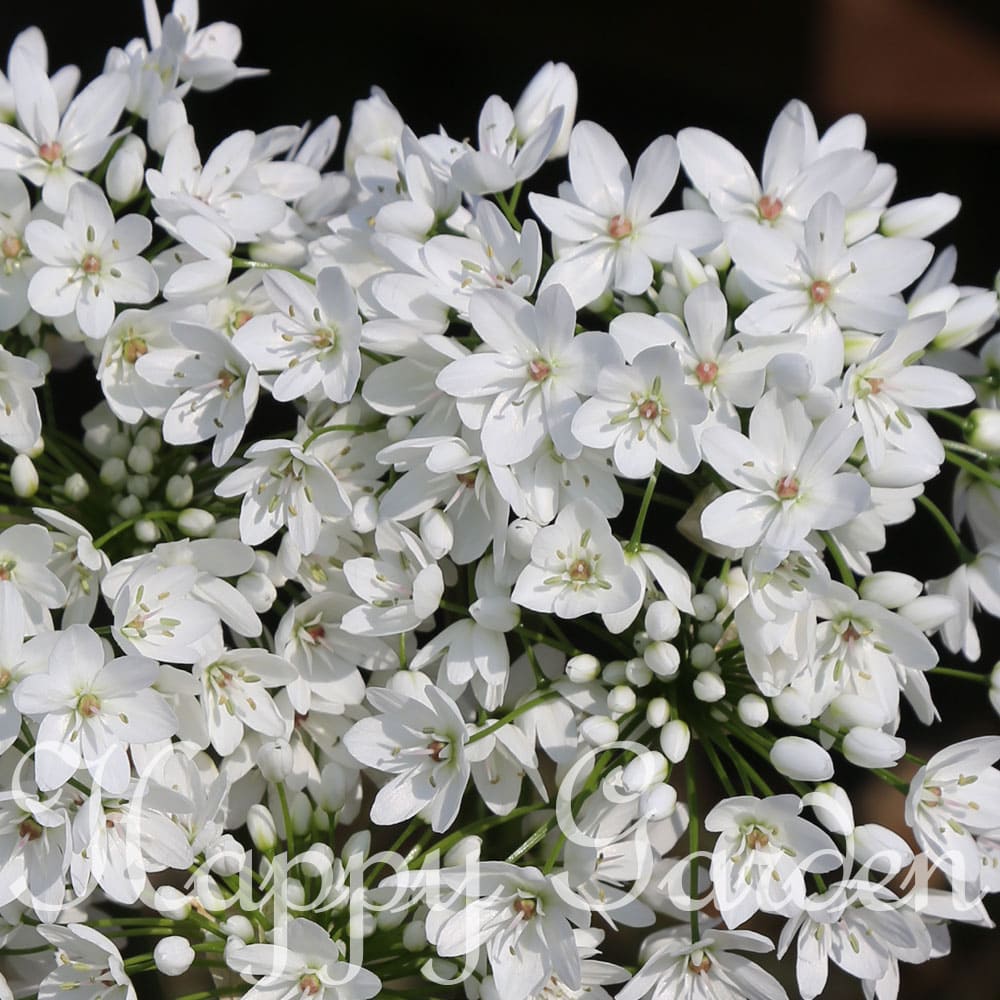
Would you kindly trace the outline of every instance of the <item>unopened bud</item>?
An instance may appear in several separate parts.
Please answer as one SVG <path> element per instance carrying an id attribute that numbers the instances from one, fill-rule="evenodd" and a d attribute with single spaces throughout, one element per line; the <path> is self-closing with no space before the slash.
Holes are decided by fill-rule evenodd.
<path id="1" fill-rule="evenodd" d="M 654 675 L 641 656 L 632 658 L 626 662 L 625 680 L 634 687 L 641 688 L 648 686 L 652 681 Z"/>
<path id="2" fill-rule="evenodd" d="M 605 746 L 616 741 L 619 735 L 618 725 L 608 717 L 599 715 L 586 718 L 579 724 L 579 734 L 586 742 L 595 747 Z"/>
<path id="3" fill-rule="evenodd" d="M 859 587 L 859 595 L 864 599 L 878 604 L 889 609 L 895 609 L 915 599 L 921 594 L 923 587 L 920 581 L 909 574 L 891 571 L 883 571 L 872 574 L 861 581 Z"/>
<path id="4" fill-rule="evenodd" d="M 608 693 L 607 702 L 609 711 L 615 716 L 620 716 L 629 713 L 636 707 L 637 699 L 635 691 L 629 686 L 624 683 L 615 687 Z"/>
<path id="5" fill-rule="evenodd" d="M 816 782 L 829 780 L 834 774 L 834 765 L 830 754 L 813 740 L 795 736 L 787 736 L 777 740 L 771 748 L 769 756 L 772 764 L 779 773 L 793 780 Z"/>
<path id="6" fill-rule="evenodd" d="M 187 475 L 173 475 L 168 479 L 165 489 L 166 500 L 170 506 L 176 509 L 184 508 L 190 503 L 194 492 L 192 478 Z"/>
<path id="7" fill-rule="evenodd" d="M 815 790 L 806 794 L 803 798 L 803 804 L 811 807 L 817 819 L 825 828 L 838 835 L 847 836 L 854 830 L 854 820 L 853 807 L 849 796 L 845 789 L 833 782 L 826 782 L 817 786 Z"/>
<path id="8" fill-rule="evenodd" d="M 26 454 L 18 454 L 11 463 L 10 474 L 13 489 L 16 495 L 22 498 L 30 498 L 36 494 L 39 484 L 39 476 L 34 464 L 30 457 Z"/>
<path id="9" fill-rule="evenodd" d="M 185 938 L 178 935 L 172 935 L 158 941 L 153 950 L 154 963 L 158 971 L 168 977 L 178 976 L 188 971 L 194 961 L 195 953 L 189 941 Z"/>
<path id="10" fill-rule="evenodd" d="M 640 815 L 653 822 L 667 818 L 674 813 L 677 803 L 677 794 L 673 786 L 665 783 L 658 783 L 647 789 L 641 794 L 639 803 Z"/>
<path id="11" fill-rule="evenodd" d="M 627 668 L 625 660 L 614 660 L 605 665 L 601 673 L 601 676 L 604 683 L 610 686 L 614 686 L 623 683 L 626 678 Z"/>
<path id="12" fill-rule="evenodd" d="M 663 600 L 654 602 L 647 609 L 644 622 L 646 630 L 652 640 L 673 640 L 679 632 L 681 623 L 679 610 L 670 602 Z"/>
<path id="13" fill-rule="evenodd" d="M 153 544 L 160 538 L 160 530 L 158 525 L 155 521 L 145 518 L 135 523 L 134 532 L 137 539 L 144 544 Z"/>
<path id="14" fill-rule="evenodd" d="M 260 614 L 269 611 L 277 598 L 277 590 L 273 582 L 264 574 L 257 572 L 250 572 L 239 577 L 236 584 L 237 589 L 242 596 L 246 598 L 256 612 Z"/>
<path id="15" fill-rule="evenodd" d="M 233 914 L 219 924 L 220 930 L 229 937 L 236 937 L 248 944 L 256 940 L 256 933 L 254 926 L 248 918 L 242 914 Z"/>
<path id="16" fill-rule="evenodd" d="M 261 746 L 257 755 L 257 764 L 262 776 L 269 782 L 281 782 L 291 772 L 293 764 L 293 751 L 287 740 L 280 738 L 265 741 Z"/>
<path id="17" fill-rule="evenodd" d="M 268 854 L 276 848 L 278 841 L 276 822 L 272 813 L 264 804 L 254 803 L 249 808 L 246 819 L 246 823 L 249 835 L 255 848 L 264 854 Z"/>
<path id="18" fill-rule="evenodd" d="M 126 137 L 108 165 L 105 181 L 105 186 L 110 200 L 122 203 L 128 202 L 137 196 L 142 189 L 143 184 L 146 153 L 145 145 L 138 136 L 131 134 Z"/>
<path id="19" fill-rule="evenodd" d="M 454 543 L 454 530 L 448 516 L 436 508 L 432 508 L 421 516 L 419 524 L 419 535 L 433 558 L 437 560 L 449 553 Z"/>
<path id="20" fill-rule="evenodd" d="M 368 493 L 358 498 L 353 505 L 350 521 L 352 528 L 361 534 L 365 534 L 374 530 L 378 520 L 378 502 L 376 498 Z"/>
<path id="21" fill-rule="evenodd" d="M 412 429 L 413 425 L 412 421 L 408 417 L 401 415 L 396 415 L 389 418 L 386 424 L 386 431 L 388 438 L 392 444 L 405 439 Z"/>
<path id="22" fill-rule="evenodd" d="M 704 670 L 713 665 L 716 661 L 716 654 L 713 646 L 703 642 L 699 642 L 692 647 L 689 656 L 691 664 L 696 670 Z"/>
<path id="23" fill-rule="evenodd" d="M 152 905 L 154 910 L 166 918 L 179 921 L 187 918 L 191 910 L 191 897 L 174 886 L 161 886 L 156 889 L 153 898 Z"/>
<path id="24" fill-rule="evenodd" d="M 687 724 L 681 720 L 674 719 L 668 722 L 660 731 L 660 746 L 666 758 L 674 764 L 682 762 L 688 753 L 690 743 L 690 730 Z"/>
<path id="25" fill-rule="evenodd" d="M 565 666 L 565 673 L 572 682 L 582 684 L 594 681 L 601 673 L 601 663 L 596 657 L 590 654 L 582 653 L 568 659 Z"/>
<path id="26" fill-rule="evenodd" d="M 179 530 L 184 534 L 193 538 L 200 538 L 208 536 L 216 526 L 216 519 L 210 512 L 200 508 L 187 508 L 179 514 L 177 523 Z"/>
<path id="27" fill-rule="evenodd" d="M 102 463 L 99 475 L 102 483 L 106 486 L 113 489 L 117 488 L 123 485 L 128 474 L 127 468 L 123 459 L 117 456 L 108 458 Z"/>
<path id="28" fill-rule="evenodd" d="M 881 730 L 858 726 L 851 730 L 844 738 L 842 746 L 845 758 L 857 766 L 867 768 L 893 768 L 901 756 L 905 753 L 906 745 L 904 740 L 889 735 Z"/>
<path id="29" fill-rule="evenodd" d="M 692 598 L 692 605 L 696 619 L 703 622 L 710 621 L 716 614 L 718 609 L 714 598 L 707 594 L 699 593 Z"/>
<path id="30" fill-rule="evenodd" d="M 647 724 L 654 729 L 660 729 L 669 721 L 670 715 L 670 706 L 668 701 L 662 697 L 658 697 L 650 700 L 647 706 L 646 717 Z"/>
<path id="31" fill-rule="evenodd" d="M 966 438 L 970 445 L 991 455 L 1000 453 L 1000 410 L 980 407 L 972 410 L 967 418 L 966 429 Z"/>
<path id="32" fill-rule="evenodd" d="M 726 686 L 720 675 L 708 670 L 704 670 L 697 675 L 692 684 L 692 689 L 695 696 L 699 701 L 710 704 L 720 701 L 726 695 Z"/>
<path id="33" fill-rule="evenodd" d="M 742 696 L 737 704 L 737 713 L 743 724 L 753 728 L 759 728 L 767 723 L 769 716 L 768 703 L 758 695 L 750 693 Z"/>
<path id="34" fill-rule="evenodd" d="M 65 481 L 63 485 L 63 489 L 68 499 L 73 502 L 80 502 L 88 496 L 91 488 L 81 473 L 72 473 Z"/>
<path id="35" fill-rule="evenodd" d="M 657 640 L 649 644 L 643 654 L 643 659 L 653 674 L 662 679 L 670 679 L 678 673 L 680 665 L 680 654 L 676 647 L 667 641 Z"/>
<path id="36" fill-rule="evenodd" d="M 626 790 L 633 793 L 643 792 L 655 784 L 664 781 L 668 772 L 668 763 L 664 755 L 656 751 L 645 751 L 634 758 L 624 768 L 622 774 L 622 783 Z"/>

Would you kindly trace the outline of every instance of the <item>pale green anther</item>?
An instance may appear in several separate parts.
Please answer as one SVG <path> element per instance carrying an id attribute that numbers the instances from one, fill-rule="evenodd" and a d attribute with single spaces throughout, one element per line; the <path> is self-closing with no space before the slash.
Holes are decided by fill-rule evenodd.
<path id="1" fill-rule="evenodd" d="M 583 533 L 581 537 L 580 543 L 582 548 L 583 546 L 585 549 L 588 544 L 591 537 L 591 531 L 588 527 Z"/>
<path id="2" fill-rule="evenodd" d="M 788 581 L 788 587 L 794 591 L 801 592 L 805 590 L 804 585 L 798 581 L 793 579 Z"/>
<path id="3" fill-rule="evenodd" d="M 891 655 L 893 651 L 892 648 L 881 642 L 876 642 L 872 644 L 877 651 L 881 652 L 887 655 Z"/>
<path id="4" fill-rule="evenodd" d="M 901 408 L 896 410 L 895 416 L 905 428 L 910 429 L 912 425 L 906 413 Z"/>
<path id="5" fill-rule="evenodd" d="M 963 837 L 967 832 L 964 827 L 953 818 L 949 818 L 947 821 L 952 830 L 957 834 Z"/>
<path id="6" fill-rule="evenodd" d="M 561 576 L 552 576 L 546 579 L 542 582 L 547 586 L 555 586 L 560 584 L 564 582 L 563 577 Z"/>
<path id="7" fill-rule="evenodd" d="M 313 565 L 310 570 L 310 575 L 313 580 L 318 583 L 324 583 L 328 581 L 328 576 L 324 570 L 319 565 Z"/>
<path id="8" fill-rule="evenodd" d="M 122 723 L 128 725 L 129 721 L 127 714 L 121 711 L 118 716 Z"/>
<path id="9" fill-rule="evenodd" d="M 242 680 L 246 683 L 250 684 L 259 683 L 261 679 L 259 676 L 251 674 L 242 675 Z"/>
<path id="10" fill-rule="evenodd" d="M 860 953 L 860 944 L 856 936 L 852 932 L 849 936 L 848 940 L 852 949 L 856 954 Z"/>
<path id="11" fill-rule="evenodd" d="M 481 273 L 483 269 L 480 265 L 475 262 L 470 260 L 462 259 L 460 263 L 463 269 L 471 271 L 475 273 Z"/>
<path id="12" fill-rule="evenodd" d="M 96 234 L 93 226 L 88 224 L 86 232 L 86 238 L 88 242 L 92 242 L 96 239 Z"/>
<path id="13" fill-rule="evenodd" d="M 657 375 L 654 379 L 652 384 L 651 395 L 656 396 L 660 395 L 661 387 L 661 376 Z"/>
<path id="14" fill-rule="evenodd" d="M 170 628 L 175 627 L 181 623 L 180 620 L 173 618 L 160 618 L 160 624 L 165 627 Z"/>
<path id="15" fill-rule="evenodd" d="M 231 700 L 227 698 L 221 702 L 225 708 L 226 712 L 231 716 L 235 716 L 235 707 L 231 701 Z"/>
<path id="16" fill-rule="evenodd" d="M 978 780 L 978 776 L 972 775 L 959 775 L 958 782 L 959 786 L 966 786 L 974 783 Z"/>
<path id="17" fill-rule="evenodd" d="M 904 366 L 915 364 L 917 362 L 925 355 L 926 351 L 922 349 L 914 352 L 906 357 L 903 362 Z"/>
<path id="18" fill-rule="evenodd" d="M 269 503 L 268 508 L 268 513 L 273 513 L 278 506 L 280 502 L 280 497 L 276 494 Z"/>
<path id="19" fill-rule="evenodd" d="M 632 419 L 630 411 L 623 411 L 611 417 L 609 422 L 611 425 L 615 425 L 627 422 Z"/>

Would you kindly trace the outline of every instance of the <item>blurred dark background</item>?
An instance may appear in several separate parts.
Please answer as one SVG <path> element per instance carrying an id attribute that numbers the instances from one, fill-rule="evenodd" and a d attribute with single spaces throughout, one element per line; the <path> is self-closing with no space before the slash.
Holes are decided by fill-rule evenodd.
<path id="1" fill-rule="evenodd" d="M 215 0 L 201 3 L 202 23 L 230 19 L 244 30 L 243 65 L 270 67 L 270 78 L 243 81 L 216 95 L 193 95 L 188 104 L 204 155 L 230 131 L 340 116 L 346 134 L 353 102 L 378 83 L 418 134 L 444 126 L 453 137 L 474 136 L 480 106 L 494 92 L 513 103 L 535 70 L 548 59 L 567 61 L 581 85 L 578 117 L 596 120 L 612 131 L 632 159 L 655 137 L 694 124 L 715 130 L 742 149 L 756 167 L 773 119 L 788 98 L 800 97 L 812 107 L 821 130 L 845 113 L 860 112 L 869 122 L 868 148 L 899 169 L 895 201 L 945 190 L 962 197 L 963 211 L 934 241 L 959 247 L 959 283 L 991 285 L 1000 262 L 1000 175 L 1000 4 L 962 0 L 770 0 L 766 3 L 665 3 L 642 5 L 447 3 L 393 3 L 382 0 L 329 4 L 299 1 L 254 5 Z M 49 38 L 52 66 L 75 61 L 87 77 L 99 70 L 105 49 L 144 33 L 140 0 L 114 0 L 100 4 L 41 2 L 30 8 L 5 5 L 0 21 L 0 45 L 30 23 L 39 23 Z M 943 997 L 984 1000 L 1000 998 L 1000 950 L 995 933 L 957 928 L 952 957 L 903 971 L 902 1000 Z M 944 742 L 999 730 L 980 690 L 943 678 L 935 691 L 947 727 L 922 734 L 907 724 L 914 752 L 927 757 Z M 909 567 L 927 578 L 954 569 L 954 557 L 928 520 L 919 516 L 889 543 L 916 557 Z M 859 790 L 859 814 L 899 828 L 903 818 L 901 798 L 877 783 Z M 833 976 L 827 998 L 860 997 L 857 983 Z M 1000 651 L 995 630 L 986 635 L 983 669 L 988 669 Z M 546 174 L 552 187 L 561 174 Z"/>

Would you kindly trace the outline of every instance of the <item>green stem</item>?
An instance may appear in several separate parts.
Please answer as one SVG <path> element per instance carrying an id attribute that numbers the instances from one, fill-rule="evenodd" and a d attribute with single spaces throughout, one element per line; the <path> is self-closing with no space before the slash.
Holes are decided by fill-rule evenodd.
<path id="1" fill-rule="evenodd" d="M 948 519 L 936 504 L 923 494 L 916 498 L 918 503 L 926 509 L 938 523 L 944 533 L 951 543 L 962 562 L 966 564 L 971 563 L 976 557 L 974 553 L 965 546 L 957 532 Z"/>
<path id="2" fill-rule="evenodd" d="M 283 782 L 280 781 L 276 783 L 276 788 L 279 799 L 284 827 L 285 827 L 285 840 L 288 847 L 288 852 L 291 857 L 296 858 L 295 839 L 285 787 Z"/>
<path id="3" fill-rule="evenodd" d="M 930 409 L 929 414 L 946 421 L 961 429 L 964 434 L 969 426 L 969 422 L 968 418 L 944 409 Z"/>
<path id="4" fill-rule="evenodd" d="M 531 700 L 515 708 L 500 719 L 475 733 L 466 740 L 465 746 L 468 746 L 494 733 L 521 715 L 542 704 L 551 700 L 558 695 L 558 691 L 550 690 Z"/>
<path id="5" fill-rule="evenodd" d="M 945 453 L 946 460 L 952 464 L 962 469 L 971 475 L 997 488 L 1000 488 L 1000 479 L 983 469 L 978 465 L 959 455 L 955 454 L 953 450 L 946 448 Z"/>
<path id="6" fill-rule="evenodd" d="M 839 546 L 828 531 L 820 531 L 819 533 L 832 557 L 843 582 L 852 589 L 856 591 L 857 587 L 855 578 Z"/>
<path id="7" fill-rule="evenodd" d="M 323 435 L 335 432 L 344 432 L 362 434 L 371 433 L 382 429 L 382 425 L 336 424 L 332 424 L 314 431 L 305 441 L 302 446 L 302 450 L 306 451 L 313 442 Z"/>
<path id="8" fill-rule="evenodd" d="M 966 680 L 989 686 L 991 685 L 991 679 L 989 675 L 951 668 L 943 667 L 935 667 L 926 672 L 932 674 Z"/>
<path id="9" fill-rule="evenodd" d="M 699 850 L 699 817 L 695 776 L 692 760 L 689 758 L 686 765 L 687 797 L 687 804 L 689 815 L 689 854 L 690 858 L 689 881 L 689 893 L 691 906 L 690 917 L 690 932 L 692 945 L 696 943 L 700 938 L 699 913 L 694 904 L 695 897 L 698 892 L 699 876 L 698 854 Z"/>
<path id="10" fill-rule="evenodd" d="M 941 443 L 945 449 L 970 456 L 978 461 L 984 462 L 988 462 L 990 457 L 987 453 L 966 443 L 955 441 L 948 439 L 942 439 Z"/>
<path id="11" fill-rule="evenodd" d="M 635 556 L 640 550 L 644 525 L 655 491 L 659 470 L 659 464 L 657 462 L 647 483 L 635 525 L 629 542 L 626 548 L 627 552 Z"/>
<path id="12" fill-rule="evenodd" d="M 232 268 L 242 270 L 256 269 L 267 270 L 279 270 L 291 274 L 312 285 L 316 284 L 315 278 L 299 270 L 285 266 L 240 258 L 232 257 Z"/>
<path id="13" fill-rule="evenodd" d="M 126 520 L 115 526 L 94 541 L 94 547 L 100 549 L 109 541 L 142 520 L 176 520 L 181 512 L 174 510 L 159 510 L 142 513 Z"/>

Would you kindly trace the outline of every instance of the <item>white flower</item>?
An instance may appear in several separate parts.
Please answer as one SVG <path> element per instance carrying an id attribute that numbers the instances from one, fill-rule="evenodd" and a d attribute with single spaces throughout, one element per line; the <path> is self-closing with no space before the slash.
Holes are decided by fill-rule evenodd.
<path id="1" fill-rule="evenodd" d="M 56 968 L 42 981 L 38 996 L 65 996 L 71 993 L 80 1000 L 137 1000 L 136 991 L 126 971 L 122 955 L 112 941 L 95 929 L 81 923 L 72 923 L 66 926 L 48 925 L 40 927 L 39 931 L 57 950 Z"/>
<path id="2" fill-rule="evenodd" d="M 912 778 L 906 801 L 906 820 L 921 847 L 955 884 L 965 884 L 978 892 L 983 864 L 976 841 L 977 835 L 991 834 L 1000 827 L 1000 770 L 992 766 L 1000 757 L 1000 737 L 982 737 L 963 741 L 935 754 Z"/>
<path id="3" fill-rule="evenodd" d="M 102 580 L 110 567 L 110 561 L 104 552 L 94 547 L 92 534 L 79 523 L 57 510 L 38 507 L 32 509 L 35 516 L 57 530 L 51 535 L 55 554 L 49 567 L 65 585 L 67 593 L 61 620 L 62 627 L 72 624 L 89 624 L 94 614 Z"/>
<path id="4" fill-rule="evenodd" d="M 245 452 L 246 464 L 224 478 L 216 487 L 216 493 L 223 497 L 243 496 L 240 515 L 240 538 L 248 545 L 259 545 L 286 525 L 291 538 L 302 554 L 309 555 L 316 548 L 324 518 L 346 517 L 351 509 L 343 488 L 328 467 L 313 453 L 304 451 L 300 444 L 286 440 L 263 440 L 255 443 Z"/>
<path id="5" fill-rule="evenodd" d="M 407 697 L 385 689 L 370 688 L 367 699 L 380 714 L 357 722 L 343 738 L 347 750 L 361 764 L 392 775 L 391 780 L 379 790 L 370 810 L 370 821 L 382 825 L 398 824 L 425 810 L 433 830 L 440 833 L 448 829 L 456 820 L 470 774 L 470 764 L 466 750 L 467 726 L 455 702 L 429 682 L 416 697 Z"/>
<path id="6" fill-rule="evenodd" d="M 568 153 L 570 135 L 574 123 L 578 94 L 577 80 L 569 66 L 564 63 L 554 63 L 550 61 L 543 65 L 528 83 L 513 109 L 518 136 L 523 140 L 530 138 L 545 122 L 552 109 L 559 107 L 565 109 L 560 131 L 555 143 L 549 154 L 549 159 L 564 156 Z"/>
<path id="7" fill-rule="evenodd" d="M 736 328 L 755 335 L 781 333 L 806 334 L 817 380 L 821 385 L 840 376 L 844 360 L 843 330 L 849 328 L 878 333 L 898 327 L 906 318 L 906 307 L 898 293 L 918 277 L 930 261 L 934 247 L 922 240 L 874 237 L 847 248 L 845 241 L 845 208 L 834 194 L 826 194 L 815 203 L 807 218 L 801 243 L 778 231 L 743 220 L 735 220 L 726 228 L 726 240 L 736 265 L 765 291 L 737 319 Z"/>
<path id="8" fill-rule="evenodd" d="M 26 452 L 33 448 L 41 433 L 42 425 L 37 399 L 32 390 L 45 382 L 44 374 L 34 362 L 11 353 L 0 346 L 0 441 L 19 452 Z"/>
<path id="9" fill-rule="evenodd" d="M 37 264 L 27 252 L 24 236 L 25 229 L 32 215 L 31 202 L 26 188 L 18 176 L 12 172 L 0 171 L 0 329 L 11 329 L 24 319 L 30 309 L 27 292 L 29 277 L 35 273 Z"/>
<path id="10" fill-rule="evenodd" d="M 13 697 L 20 681 L 28 675 L 45 669 L 47 660 L 47 639 L 52 633 L 43 633 L 42 645 L 23 642 L 28 627 L 23 604 L 14 586 L 9 582 L 0 582 L 0 753 L 6 752 L 14 743 L 20 733 L 22 718 Z"/>
<path id="11" fill-rule="evenodd" d="M 154 384 L 172 389 L 176 395 L 163 418 L 163 436 L 170 444 L 190 444 L 214 438 L 212 456 L 214 464 L 221 466 L 232 456 L 238 446 L 258 401 L 259 377 L 256 370 L 223 333 L 201 326 L 176 321 L 170 329 L 180 348 L 157 350 L 141 356 L 136 363 L 136 369 L 141 377 Z"/>
<path id="12" fill-rule="evenodd" d="M 82 331 L 91 338 L 100 339 L 106 335 L 114 319 L 116 302 L 145 303 L 154 298 L 158 290 L 158 281 L 152 267 L 140 254 L 152 239 L 152 226 L 144 216 L 133 214 L 116 220 L 103 193 L 96 185 L 79 183 L 70 191 L 65 215 L 61 226 L 43 219 L 34 220 L 25 228 L 25 238 L 31 252 L 42 265 L 32 278 L 28 288 L 28 297 L 33 309 L 46 316 L 59 317 L 74 313 Z"/>
<path id="13" fill-rule="evenodd" d="M 558 198 L 532 193 L 529 200 L 532 208 L 553 234 L 558 258 L 543 280 L 543 289 L 556 284 L 564 285 L 577 309 L 587 305 L 609 289 L 637 295 L 645 293 L 653 281 L 653 261 L 664 263 L 671 260 L 677 245 L 698 253 L 709 250 L 721 242 L 722 230 L 715 216 L 700 210 L 685 210 L 653 216 L 674 185 L 679 166 L 678 146 L 671 136 L 661 136 L 639 157 L 634 176 L 620 147 L 610 133 L 593 122 L 579 122 L 572 131 L 569 150 L 570 184 L 563 184 Z"/>
<path id="14" fill-rule="evenodd" d="M 565 290 L 554 286 L 541 291 L 534 306 L 508 291 L 486 289 L 474 295 L 469 307 L 471 322 L 489 349 L 476 352 L 449 364 L 437 377 L 437 387 L 460 400 L 459 411 L 465 425 L 481 431 L 484 451 L 491 462 L 506 465 L 524 460 L 540 447 L 546 435 L 551 436 L 560 454 L 573 459 L 582 449 L 571 433 L 571 419 L 580 402 L 579 394 L 592 395 L 599 371 L 616 357 L 615 343 L 604 333 L 590 332 L 574 335 L 577 314 Z"/>
<path id="15" fill-rule="evenodd" d="M 532 542 L 530 563 L 519 575 L 511 598 L 514 603 L 538 612 L 553 613 L 562 618 L 574 618 L 591 612 L 608 613 L 623 611 L 641 597 L 641 584 L 638 575 L 626 565 L 624 554 L 605 517 L 591 501 L 582 498 L 571 503 L 562 510 L 553 524 L 540 530 Z"/>
<path id="16" fill-rule="evenodd" d="M 36 751 L 36 775 L 40 789 L 51 790 L 63 786 L 83 763 L 95 781 L 111 793 L 123 792 L 132 772 L 126 752 L 130 743 L 154 742 L 174 735 L 177 721 L 161 695 L 150 689 L 160 674 L 155 662 L 143 657 L 127 656 L 108 661 L 101 638 L 84 625 L 72 625 L 61 633 L 51 649 L 47 673 L 34 674 L 22 680 L 14 695 L 16 705 L 22 713 L 40 718 Z"/>
<path id="17" fill-rule="evenodd" d="M 342 626 L 345 631 L 358 635 L 375 636 L 399 634 L 413 629 L 437 610 L 445 588 L 441 570 L 419 538 L 408 529 L 389 521 L 381 521 L 376 528 L 375 538 L 379 559 L 367 557 L 348 560 L 344 566 L 344 573 L 351 588 L 365 603 L 344 614 Z"/>
<path id="18" fill-rule="evenodd" d="M 814 429 L 801 403 L 794 399 L 781 406 L 775 390 L 765 395 L 750 416 L 749 440 L 728 427 L 717 426 L 706 430 L 701 439 L 702 454 L 721 476 L 738 487 L 713 501 L 702 514 L 701 523 L 706 538 L 736 548 L 761 547 L 756 566 L 763 571 L 773 568 L 792 551 L 810 551 L 807 535 L 814 530 L 834 528 L 851 520 L 869 506 L 869 486 L 857 473 L 839 471 L 861 436 L 861 429 L 846 409 L 836 410 Z"/>
<path id="19" fill-rule="evenodd" d="M 65 586 L 48 567 L 52 557 L 53 541 L 49 531 L 38 525 L 15 524 L 0 533 L 0 581 L 10 581 L 16 589 L 23 603 L 31 633 L 51 628 L 50 610 L 64 605 L 67 598 Z"/>
<path id="20" fill-rule="evenodd" d="M 613 447 L 615 466 L 620 474 L 629 478 L 648 478 L 658 462 L 679 473 L 691 473 L 701 461 L 695 429 L 708 415 L 708 404 L 701 392 L 686 384 L 677 353 L 672 347 L 650 347 L 636 355 L 629 364 L 618 364 L 602 368 L 598 376 L 597 393 L 577 410 L 572 423 L 573 434 L 582 444 L 596 448 Z"/>
<path id="21" fill-rule="evenodd" d="M 234 338 L 235 346 L 261 371 L 279 371 L 271 391 L 275 399 L 286 401 L 304 396 L 320 385 L 327 398 L 336 402 L 347 402 L 353 396 L 361 370 L 360 340 L 361 324 L 355 297 L 342 272 L 336 268 L 324 268 L 317 276 L 315 290 L 299 278 L 281 271 L 269 271 L 264 278 L 264 285 L 278 312 L 255 316 L 239 328 Z"/>
<path id="22" fill-rule="evenodd" d="M 714 1000 L 787 1000 L 787 995 L 777 980 L 751 960 L 730 953 L 737 950 L 764 953 L 773 950 L 772 941 L 755 932 L 710 930 L 695 942 L 691 942 L 686 927 L 662 932 L 647 941 L 645 950 L 652 955 L 616 996 L 616 1000 L 667 1000 L 703 1000 L 710 997 Z"/>
<path id="23" fill-rule="evenodd" d="M 10 56 L 10 71 L 18 119 L 24 132 L 6 124 L 0 124 L 0 169 L 13 169 L 34 185 L 41 187 L 44 203 L 55 212 L 66 212 L 68 193 L 83 179 L 81 175 L 97 167 L 116 138 L 111 133 L 124 108 L 129 89 L 128 76 L 120 73 L 102 74 L 79 93 L 61 116 L 56 91 L 36 53 L 25 46 L 14 46 Z"/>
<path id="24" fill-rule="evenodd" d="M 778 795 L 763 800 L 748 795 L 725 799 L 710 810 L 704 821 L 706 829 L 719 834 L 713 850 L 710 873 L 715 892 L 715 901 L 728 927 L 737 927 L 759 910 L 790 915 L 800 909 L 805 899 L 804 872 L 828 872 L 841 864 L 842 858 L 833 841 L 820 828 L 798 816 L 803 803 L 796 795 Z"/>

